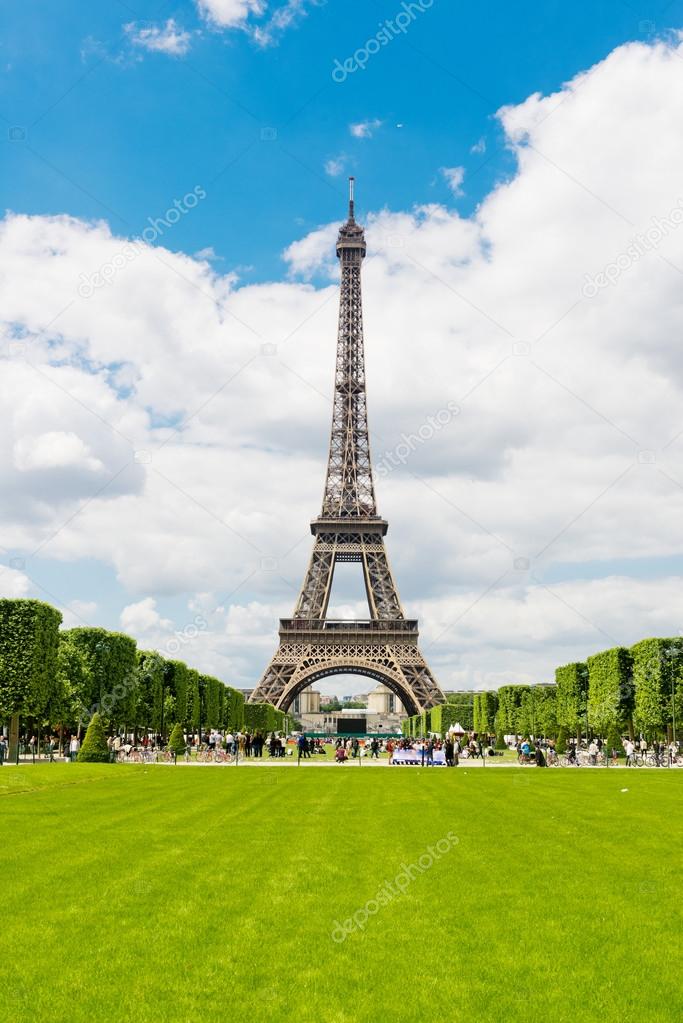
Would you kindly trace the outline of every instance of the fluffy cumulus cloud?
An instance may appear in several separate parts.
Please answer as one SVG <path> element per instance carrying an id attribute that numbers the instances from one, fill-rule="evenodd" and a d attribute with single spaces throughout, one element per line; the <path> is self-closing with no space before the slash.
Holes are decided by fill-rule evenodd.
<path id="1" fill-rule="evenodd" d="M 465 169 L 461 166 L 445 167 L 441 168 L 442 175 L 453 194 L 459 196 L 463 194 L 462 185 L 465 175 Z"/>
<path id="2" fill-rule="evenodd" d="M 142 26 L 134 22 L 129 23 L 124 26 L 124 30 L 129 39 L 134 46 L 153 52 L 159 52 L 169 54 L 173 56 L 182 56 L 189 50 L 191 39 L 191 34 L 180 27 L 173 18 L 169 18 L 162 26 L 152 25 Z"/>
<path id="3" fill-rule="evenodd" d="M 164 619 L 157 610 L 155 598 L 147 597 L 140 601 L 124 607 L 120 616 L 120 623 L 123 630 L 137 637 L 147 637 L 153 633 L 166 632 L 172 627 L 171 619 Z"/>
<path id="4" fill-rule="evenodd" d="M 425 650 L 443 685 L 494 685 L 505 680 L 545 680 L 558 663 L 650 634 L 676 634 L 681 626 L 680 525 L 683 514 L 683 194 L 678 170 L 683 162 L 683 51 L 661 43 L 626 45 L 556 93 L 501 110 L 500 121 L 518 167 L 467 219 L 439 204 L 369 215 L 364 280 L 370 415 L 380 511 L 390 520 L 389 551 L 408 614 L 420 615 Z M 186 660 L 244 685 L 254 682 L 276 642 L 276 618 L 291 611 L 309 554 L 308 519 L 319 510 L 329 425 L 337 302 L 333 223 L 291 243 L 284 280 L 246 286 L 203 261 L 171 250 L 171 238 L 136 246 L 134 259 L 120 258 L 127 243 L 105 225 L 60 217 L 6 216 L 0 231 L 0 282 L 3 430 L 0 434 L 0 525 L 6 550 L 0 584 L 5 592 L 32 593 L 33 559 L 110 566 L 127 596 L 120 623 L 145 641 L 162 645 L 199 615 L 205 624 L 187 645 Z M 205 0 L 206 13 L 227 20 L 258 5 Z M 333 600 L 337 608 L 355 607 L 358 590 L 344 580 Z M 169 599 L 187 610 L 164 618 L 158 602 Z M 79 283 L 99 272 L 96 286 L 85 293 Z M 15 555 L 28 557 L 26 571 L 11 566 Z"/>
<path id="5" fill-rule="evenodd" d="M 266 8 L 265 0 L 197 0 L 197 6 L 200 13 L 210 22 L 216 26 L 223 28 L 230 28 L 243 25 L 251 15 L 262 15 Z"/>
<path id="6" fill-rule="evenodd" d="M 350 134 L 354 137 L 360 139 L 366 139 L 371 138 L 378 128 L 382 126 L 382 121 L 378 119 L 372 119 L 364 121 L 350 124 L 349 127 Z"/>
<path id="7" fill-rule="evenodd" d="M 295 26 L 314 8 L 324 6 L 328 0 L 286 0 L 282 3 L 274 5 L 264 0 L 196 0 L 198 11 L 213 29 L 241 29 L 247 31 L 257 45 L 263 47 L 275 45 L 286 31 Z"/>

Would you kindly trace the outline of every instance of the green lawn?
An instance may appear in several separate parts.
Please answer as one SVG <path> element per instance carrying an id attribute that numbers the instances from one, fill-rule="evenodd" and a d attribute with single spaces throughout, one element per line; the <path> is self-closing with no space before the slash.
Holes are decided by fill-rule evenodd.
<path id="1" fill-rule="evenodd" d="M 683 774 L 674 771 L 394 770 L 240 770 L 218 767 L 42 765 L 0 769 L 2 920 L 0 924 L 0 1020 L 63 1021 L 247 1019 L 255 1021 L 458 1021 L 671 1021 L 681 1014 L 681 823 Z M 459 840 L 412 881 L 400 872 L 451 832 Z M 365 920 L 364 907 L 388 880 L 397 894 Z M 332 928 L 354 915 L 364 927 L 335 942 Z M 405 895 L 392 885 L 398 874 Z"/>

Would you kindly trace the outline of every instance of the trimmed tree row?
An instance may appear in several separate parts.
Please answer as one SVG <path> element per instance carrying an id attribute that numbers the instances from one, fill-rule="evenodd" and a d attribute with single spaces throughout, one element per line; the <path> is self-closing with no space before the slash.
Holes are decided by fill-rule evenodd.
<path id="1" fill-rule="evenodd" d="M 473 693 L 472 722 L 458 718 L 465 729 L 488 735 L 496 734 L 498 745 L 503 745 L 502 736 L 508 734 L 555 737 L 563 747 L 568 736 L 580 737 L 590 732 L 601 735 L 615 748 L 620 747 L 620 736 L 626 733 L 642 733 L 649 739 L 665 737 L 683 724 L 683 638 L 646 638 L 629 648 L 617 647 L 602 651 L 587 658 L 585 662 L 575 662 L 556 668 L 554 685 L 505 685 L 497 690 Z M 449 703 L 408 719 L 403 726 L 404 736 L 417 736 L 432 732 L 445 733 L 452 722 Z"/>
<path id="2" fill-rule="evenodd" d="M 16 754 L 20 718 L 31 719 L 37 732 L 45 725 L 79 731 L 85 725 L 92 726 L 95 745 L 100 729 L 138 734 L 150 731 L 164 736 L 176 727 L 183 733 L 215 728 L 237 731 L 245 727 L 265 732 L 285 728 L 285 714 L 268 704 L 245 705 L 243 694 L 214 677 L 200 673 L 179 660 L 166 659 L 156 651 L 138 650 L 134 639 L 122 633 L 88 627 L 60 631 L 62 616 L 58 610 L 38 600 L 0 600 L 0 722 L 10 723 L 10 758 Z M 80 752 L 89 741 L 87 734 Z"/>

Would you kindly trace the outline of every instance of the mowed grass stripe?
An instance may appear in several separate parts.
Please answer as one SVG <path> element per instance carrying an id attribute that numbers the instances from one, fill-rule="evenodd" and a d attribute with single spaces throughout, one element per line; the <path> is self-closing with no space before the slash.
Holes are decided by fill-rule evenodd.
<path id="1" fill-rule="evenodd" d="M 6 836 L 0 859 L 6 925 L 0 933 L 0 976 L 6 996 L 0 1019 L 93 1020 L 121 1014 L 193 1021 L 210 1006 L 262 1005 L 264 1014 L 308 1020 L 372 1019 L 405 1011 L 431 1016 L 446 1004 L 448 1019 L 501 1019 L 541 1013 L 556 1021 L 575 1020 L 578 1005 L 589 1005 L 603 1021 L 645 1012 L 649 1020 L 668 1020 L 680 987 L 676 935 L 679 901 L 681 783 L 676 772 L 348 770 L 312 770 L 38 765 L 0 771 L 0 782 L 23 793 L 1 801 Z M 348 919 L 400 871 L 451 830 L 460 842 L 360 929 L 338 945 L 331 938 L 334 921 Z M 633 941 L 647 929 L 657 940 Z"/>

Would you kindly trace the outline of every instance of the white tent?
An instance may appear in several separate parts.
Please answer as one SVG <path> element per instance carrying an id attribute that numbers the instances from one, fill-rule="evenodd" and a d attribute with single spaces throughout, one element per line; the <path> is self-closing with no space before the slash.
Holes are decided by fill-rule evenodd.
<path id="1" fill-rule="evenodd" d="M 466 730 L 461 726 L 459 722 L 457 722 L 449 727 L 448 732 L 455 734 L 465 734 Z"/>

